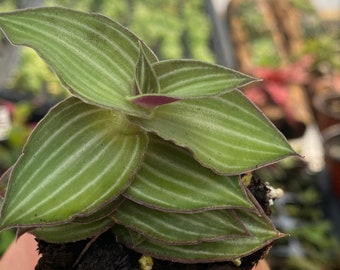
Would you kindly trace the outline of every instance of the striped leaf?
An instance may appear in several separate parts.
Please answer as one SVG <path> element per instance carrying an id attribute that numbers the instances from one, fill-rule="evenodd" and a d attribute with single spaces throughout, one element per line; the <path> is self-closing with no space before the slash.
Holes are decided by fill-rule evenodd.
<path id="1" fill-rule="evenodd" d="M 125 98 L 134 95 L 134 72 L 139 53 L 139 44 L 141 44 L 149 62 L 155 62 L 156 58 L 151 51 L 141 40 L 128 30 L 110 19 L 98 14 L 91 14 L 62 8 L 52 7 L 48 8 L 29 9 L 8 13 L 1 13 L 0 18 L 0 26 L 14 44 L 30 46 L 37 51 L 56 73 L 65 86 L 75 95 L 93 104 L 121 110 L 129 114 L 142 116 L 145 112 L 139 107 Z"/>
<path id="2" fill-rule="evenodd" d="M 242 223 L 246 228 L 248 232 L 248 236 L 240 235 L 239 237 L 234 236 L 214 241 L 205 241 L 191 245 L 169 245 L 162 242 L 153 240 L 131 229 L 116 224 L 112 229 L 117 236 L 119 241 L 140 253 L 151 256 L 155 258 L 186 263 L 205 263 L 215 261 L 228 261 L 235 260 L 248 255 L 266 246 L 284 235 L 278 232 L 270 221 L 265 217 L 253 212 L 247 211 L 235 210 L 236 213 Z M 172 228 L 173 224 L 162 224 L 166 227 Z M 207 225 L 206 230 L 211 229 Z"/>
<path id="3" fill-rule="evenodd" d="M 222 94 L 233 90 L 256 80 L 256 79 L 236 71 L 220 66 L 195 60 L 180 60 L 167 60 L 154 63 L 152 67 L 156 73 L 160 86 L 160 92 L 155 94 L 151 93 L 142 92 L 142 94 L 131 98 L 133 102 L 144 107 L 154 107 L 176 101 L 182 99 L 201 98 L 213 95 Z"/>
<path id="4" fill-rule="evenodd" d="M 76 98 L 72 97 L 61 103 L 48 113 L 31 135 L 24 149 L 11 174 L 4 203 L 1 214 L 1 228 L 16 226 L 32 226 L 42 224 L 64 223 L 73 219 L 77 216 L 84 216 L 90 214 L 118 196 L 127 186 L 139 167 L 147 142 L 147 137 L 139 128 L 128 122 L 124 116 L 116 111 L 107 110 L 84 103 Z"/>
<path id="5" fill-rule="evenodd" d="M 87 216 L 81 217 L 77 217 L 71 222 L 64 224 L 54 225 L 50 226 L 46 225 L 31 229 L 23 228 L 19 228 L 17 234 L 20 235 L 23 233 L 28 231 L 33 234 L 38 238 L 51 243 L 64 243 L 77 241 L 93 237 L 102 233 L 112 227 L 116 223 L 109 216 L 122 204 L 125 199 L 120 195 L 116 200 L 114 200 L 95 212 Z"/>
<path id="6" fill-rule="evenodd" d="M 149 146 L 142 166 L 132 183 L 123 195 L 134 201 L 152 208 L 161 209 L 165 211 L 178 212 L 192 212 L 201 211 L 205 209 L 228 208 L 251 208 L 252 204 L 247 199 L 242 185 L 240 185 L 238 176 L 227 177 L 215 174 L 210 170 L 202 166 L 192 158 L 188 151 L 158 137 L 149 135 Z"/>
<path id="7" fill-rule="evenodd" d="M 8 182 L 9 178 L 12 168 L 11 166 L 7 171 L 4 172 L 0 178 L 0 198 L 4 198 Z M 1 206 L 0 208 L 1 210 Z"/>
<path id="8" fill-rule="evenodd" d="M 158 79 L 152 66 L 149 60 L 148 60 L 142 47 L 140 49 L 139 57 L 136 66 L 135 72 L 135 76 L 137 87 L 137 91 L 135 91 L 139 94 L 148 94 L 157 93 L 160 91 L 160 87 Z"/>
<path id="9" fill-rule="evenodd" d="M 179 59 L 177 60 L 167 60 L 154 63 L 153 67 L 158 77 L 161 89 L 161 94 L 183 99 L 188 98 L 200 98 L 208 96 L 220 94 L 234 90 L 235 88 L 243 86 L 257 80 L 257 79 L 233 70 L 214 64 L 193 60 L 187 60 Z"/>
<path id="10" fill-rule="evenodd" d="M 113 214 L 112 213 L 118 209 L 125 200 L 124 196 L 119 196 L 119 197 L 105 205 L 101 207 L 94 212 L 90 214 L 88 214 L 84 216 L 78 215 L 78 216 L 74 218 L 73 222 L 76 223 L 80 223 L 84 224 L 91 223 L 109 216 Z"/>
<path id="11" fill-rule="evenodd" d="M 200 163 L 210 168 L 219 173 L 232 175 L 241 173 L 261 167 L 295 153 L 282 135 L 273 125 L 240 91 L 236 90 L 225 94 L 221 96 L 216 96 L 203 99 L 187 100 L 180 101 L 154 108 L 152 119 L 131 118 L 130 119 L 148 131 L 154 132 L 164 139 L 174 141 L 178 146 L 189 148 Z"/>
<path id="12" fill-rule="evenodd" d="M 174 213 L 164 212 L 146 207 L 132 202 L 127 199 L 118 210 L 113 213 L 112 217 L 116 222 L 144 235 L 145 237 L 171 245 L 190 245 L 204 241 L 214 241 L 226 238 L 244 237 L 249 236 L 247 230 L 241 222 L 234 210 L 217 210 L 205 211 L 197 213 Z"/>
<path id="13" fill-rule="evenodd" d="M 1 176 L 0 181 L 0 210 L 2 207 L 4 198 L 9 176 L 9 170 L 7 171 Z"/>
<path id="14" fill-rule="evenodd" d="M 99 235 L 107 230 L 112 227 L 116 223 L 110 218 L 106 217 L 99 220 L 94 221 L 90 223 L 78 223 L 74 222 L 53 226 L 46 226 L 37 228 L 30 232 L 38 238 L 47 242 L 54 243 L 65 243 L 77 241 L 82 240 L 93 237 Z"/>

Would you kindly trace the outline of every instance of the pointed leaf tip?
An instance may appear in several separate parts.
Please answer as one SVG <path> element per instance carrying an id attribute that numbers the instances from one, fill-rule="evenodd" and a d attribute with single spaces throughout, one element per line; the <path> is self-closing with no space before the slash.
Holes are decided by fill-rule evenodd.
<path id="1" fill-rule="evenodd" d="M 190 60 L 179 59 L 173 60 L 160 61 L 153 64 L 153 67 L 159 80 L 160 86 L 160 94 L 161 94 L 181 99 L 199 98 L 217 95 L 232 91 L 239 87 L 241 87 L 257 80 L 257 79 L 237 71 L 226 68 L 222 66 L 195 60 Z"/>
<path id="2" fill-rule="evenodd" d="M 138 92 L 140 94 L 156 94 L 160 92 L 160 87 L 158 79 L 150 61 L 148 59 L 141 44 L 140 45 L 140 50 L 138 59 L 135 70 L 135 78 L 137 86 Z"/>
<path id="3" fill-rule="evenodd" d="M 133 228 L 129 228 L 118 225 L 113 226 L 113 232 L 117 235 L 119 241 L 139 252 L 163 260 L 169 260 L 182 263 L 206 263 L 220 261 L 231 261 L 237 258 L 244 257 L 251 254 L 260 249 L 268 245 L 278 238 L 282 237 L 281 233 L 277 231 L 274 226 L 261 216 L 256 213 L 249 211 L 236 211 L 239 220 L 248 232 L 246 236 L 241 234 L 210 241 L 204 241 L 192 245 L 188 244 L 184 245 L 172 244 L 170 245 L 159 240 L 152 239 L 145 234 L 139 232 Z M 170 220 L 170 223 L 163 223 L 162 226 L 176 228 L 176 224 L 172 224 Z M 209 223 L 211 220 L 204 220 Z M 212 221 L 211 226 L 215 225 Z M 207 228 L 210 228 L 208 224 Z"/>
<path id="4" fill-rule="evenodd" d="M 292 148 L 284 137 L 270 121 L 239 91 L 237 90 L 219 96 L 215 96 L 202 99 L 182 100 L 164 105 L 153 109 L 153 114 L 151 119 L 130 118 L 131 120 L 150 132 L 154 132 L 164 139 L 169 140 L 182 147 L 188 148 L 202 165 L 210 168 L 219 174 L 235 175 L 259 168 L 289 156 L 296 155 L 296 153 Z"/>

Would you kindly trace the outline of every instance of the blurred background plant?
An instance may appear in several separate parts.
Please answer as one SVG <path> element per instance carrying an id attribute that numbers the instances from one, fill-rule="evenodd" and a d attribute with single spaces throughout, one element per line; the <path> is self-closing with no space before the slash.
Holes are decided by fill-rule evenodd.
<path id="1" fill-rule="evenodd" d="M 315 68 L 322 63 L 326 63 L 333 69 L 340 69 L 340 33 L 337 21 L 327 20 L 322 20 L 311 1 L 307 0 L 289 0 L 289 11 L 294 14 L 287 19 L 294 17 L 296 24 L 290 26 L 293 37 L 286 37 L 287 39 L 292 38 L 297 39 L 293 42 L 301 43 L 296 46 L 296 49 L 291 48 L 295 46 L 284 44 L 288 47 L 287 49 L 290 54 L 285 54 L 289 57 L 286 60 L 294 62 L 302 56 L 307 54 L 313 56 L 315 60 Z M 268 67 L 278 67 L 282 65 L 282 60 L 279 47 L 275 44 L 275 40 L 268 24 L 268 17 L 264 16 L 265 14 L 260 11 L 258 4 L 266 1 L 242 0 L 235 0 L 237 4 L 233 10 L 234 14 L 239 19 L 242 24 L 242 29 L 247 35 L 245 42 L 249 42 L 248 55 L 253 66 Z M 278 14 L 271 14 L 274 16 L 281 16 Z M 285 24 L 282 21 L 277 24 Z M 282 40 L 284 43 L 288 41 Z M 283 12 L 288 10 L 282 10 Z"/>
<path id="2" fill-rule="evenodd" d="M 263 78 L 262 82 L 244 90 L 248 97 L 253 100 L 291 141 L 297 151 L 306 157 L 306 160 L 289 159 L 256 172 L 261 178 L 284 189 L 286 195 L 275 203 L 272 218 L 278 228 L 291 235 L 272 247 L 269 258 L 272 269 L 277 270 L 286 269 L 303 270 L 340 269 L 340 239 L 338 231 L 339 199 L 335 198 L 329 185 L 324 164 L 322 138 L 316 125 L 312 101 L 313 97 L 323 92 L 340 91 L 338 82 L 340 67 L 340 45 L 339 16 L 322 18 L 311 1 L 303 0 L 276 1 L 272 0 L 232 0 L 227 20 L 231 29 L 238 69 Z M 340 10 L 332 10 L 336 14 L 340 14 Z"/>
<path id="3" fill-rule="evenodd" d="M 274 204 L 273 208 L 272 219 L 279 229 L 290 235 L 289 237 L 281 239 L 272 248 L 269 259 L 272 269 L 279 270 L 304 270 L 339 269 L 340 265 L 340 243 L 335 236 L 336 229 L 329 218 L 326 218 L 327 205 L 323 194 L 320 179 L 318 174 L 311 173 L 303 160 L 293 158 L 289 158 L 279 163 L 257 171 L 257 175 L 261 178 L 282 188 L 285 190 L 285 196 Z"/>

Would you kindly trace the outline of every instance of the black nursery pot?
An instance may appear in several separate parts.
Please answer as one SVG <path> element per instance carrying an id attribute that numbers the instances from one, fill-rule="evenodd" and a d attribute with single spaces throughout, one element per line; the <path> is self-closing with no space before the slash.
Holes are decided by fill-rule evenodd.
<path id="1" fill-rule="evenodd" d="M 331 186 L 332 191 L 336 197 L 340 198 L 340 124 L 331 126 L 323 131 L 324 144 L 325 158 L 326 167 L 329 173 L 329 178 Z"/>
<path id="2" fill-rule="evenodd" d="M 322 95 L 314 97 L 313 103 L 317 120 L 318 125 L 320 129 L 320 130 L 324 130 L 329 127 L 336 124 L 340 123 L 340 94 L 334 93 L 332 94 Z"/>

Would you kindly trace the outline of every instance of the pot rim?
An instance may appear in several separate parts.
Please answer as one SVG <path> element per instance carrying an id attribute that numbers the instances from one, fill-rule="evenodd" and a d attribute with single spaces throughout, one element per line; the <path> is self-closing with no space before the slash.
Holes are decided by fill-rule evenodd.
<path id="1" fill-rule="evenodd" d="M 333 139 L 340 138 L 340 124 L 335 124 L 325 129 L 322 133 L 323 142 L 324 148 L 324 152 L 325 156 L 330 157 L 332 157 L 329 152 L 327 146 L 331 145 L 331 142 Z"/>
<path id="2" fill-rule="evenodd" d="M 322 113 L 335 119 L 340 120 L 340 115 L 332 113 L 331 111 L 327 109 L 327 106 L 325 106 L 328 101 L 334 99 L 339 99 L 340 101 L 340 93 L 331 93 L 327 94 L 322 94 L 318 95 L 313 98 L 313 104 L 316 109 Z"/>

